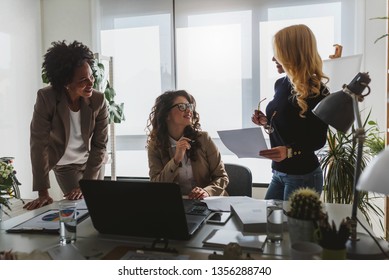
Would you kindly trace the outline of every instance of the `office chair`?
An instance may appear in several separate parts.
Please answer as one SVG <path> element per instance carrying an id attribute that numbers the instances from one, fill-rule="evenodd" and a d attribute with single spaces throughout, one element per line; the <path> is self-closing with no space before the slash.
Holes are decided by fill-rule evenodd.
<path id="1" fill-rule="evenodd" d="M 229 177 L 229 183 L 226 189 L 227 193 L 231 196 L 245 196 L 252 197 L 252 175 L 251 171 L 248 167 L 236 164 L 224 163 L 225 169 Z"/>

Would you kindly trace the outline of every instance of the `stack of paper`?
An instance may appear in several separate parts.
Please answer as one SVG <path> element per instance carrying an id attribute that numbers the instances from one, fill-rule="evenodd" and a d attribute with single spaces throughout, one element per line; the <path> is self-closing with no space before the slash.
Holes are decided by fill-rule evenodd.
<path id="1" fill-rule="evenodd" d="M 236 216 L 237 221 L 241 231 L 245 232 L 256 233 L 266 233 L 267 217 L 266 208 L 267 200 L 257 200 L 246 203 L 241 203 L 231 204 L 231 210 L 232 214 Z M 284 215 L 284 229 L 287 229 L 287 217 L 288 216 Z M 284 203 L 284 210 L 285 208 L 285 201 Z"/>

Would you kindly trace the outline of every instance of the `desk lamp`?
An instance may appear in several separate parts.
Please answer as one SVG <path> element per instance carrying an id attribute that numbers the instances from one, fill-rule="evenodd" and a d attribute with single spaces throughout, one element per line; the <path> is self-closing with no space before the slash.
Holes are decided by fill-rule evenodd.
<path id="1" fill-rule="evenodd" d="M 319 119 L 338 130 L 346 134 L 355 120 L 355 128 L 354 137 L 357 141 L 357 154 L 353 187 L 353 196 L 352 213 L 350 221 L 351 225 L 351 234 L 346 246 L 348 259 L 382 259 L 387 257 L 389 249 L 387 242 L 383 240 L 377 240 L 371 235 L 360 233 L 357 234 L 357 225 L 358 221 L 357 216 L 359 193 L 356 187 L 362 170 L 361 166 L 363 150 L 363 144 L 365 140 L 365 131 L 362 124 L 358 103 L 362 101 L 370 92 L 368 85 L 371 80 L 368 73 L 358 73 L 350 83 L 349 85 L 344 85 L 342 90 L 332 93 L 321 101 L 312 111 Z M 368 92 L 363 95 L 361 94 L 368 87 Z M 362 185 L 367 188 L 370 183 Z M 387 174 L 385 170 L 382 175 Z M 387 189 L 385 193 L 389 193 Z"/>

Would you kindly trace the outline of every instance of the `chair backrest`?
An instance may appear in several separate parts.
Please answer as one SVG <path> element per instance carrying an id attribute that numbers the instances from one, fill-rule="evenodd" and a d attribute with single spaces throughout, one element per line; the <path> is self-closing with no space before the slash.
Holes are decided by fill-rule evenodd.
<path id="1" fill-rule="evenodd" d="M 230 196 L 245 196 L 252 197 L 252 175 L 251 171 L 248 167 L 236 164 L 224 163 L 225 169 L 229 177 L 229 183 L 226 189 Z"/>

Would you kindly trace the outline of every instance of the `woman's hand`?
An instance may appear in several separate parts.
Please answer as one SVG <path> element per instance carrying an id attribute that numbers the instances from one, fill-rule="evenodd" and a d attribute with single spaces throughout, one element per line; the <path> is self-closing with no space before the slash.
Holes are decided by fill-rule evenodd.
<path id="1" fill-rule="evenodd" d="M 204 189 L 199 187 L 194 187 L 190 193 L 189 192 L 188 198 L 191 199 L 202 199 L 206 197 L 209 197 L 209 195 Z"/>
<path id="2" fill-rule="evenodd" d="M 188 150 L 191 148 L 190 141 L 192 140 L 186 137 L 181 137 L 176 143 L 176 149 L 174 157 L 174 161 L 177 166 L 183 159 L 187 150 Z"/>
<path id="3" fill-rule="evenodd" d="M 39 197 L 23 206 L 24 209 L 31 210 L 37 209 L 46 205 L 53 203 L 53 199 L 49 196 L 49 194 L 47 190 L 43 190 L 45 191 L 39 191 Z"/>
<path id="4" fill-rule="evenodd" d="M 83 197 L 83 195 L 80 188 L 78 187 L 76 188 L 75 188 L 70 192 L 64 195 L 65 198 L 69 200 L 75 200 L 82 199 Z"/>
<path id="5" fill-rule="evenodd" d="M 263 150 L 259 152 L 259 155 L 270 159 L 274 161 L 279 162 L 287 158 L 287 147 L 285 146 L 279 146 L 267 150 Z"/>
<path id="6" fill-rule="evenodd" d="M 253 115 L 252 116 L 252 122 L 260 126 L 265 126 L 267 123 L 267 118 L 265 114 L 261 111 L 257 110 L 255 110 Z"/>

